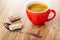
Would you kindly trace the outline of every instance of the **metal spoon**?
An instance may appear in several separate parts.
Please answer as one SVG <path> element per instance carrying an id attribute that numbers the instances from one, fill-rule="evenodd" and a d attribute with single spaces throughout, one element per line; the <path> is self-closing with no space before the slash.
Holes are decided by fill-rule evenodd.
<path id="1" fill-rule="evenodd" d="M 35 37 L 41 38 L 43 37 L 37 34 L 32 33 L 24 31 L 20 30 L 22 29 L 11 30 L 9 29 L 9 25 L 12 25 L 9 23 L 4 23 L 5 28 L 10 31 L 15 32 L 13 31 L 21 32 L 22 33 L 31 35 Z"/>

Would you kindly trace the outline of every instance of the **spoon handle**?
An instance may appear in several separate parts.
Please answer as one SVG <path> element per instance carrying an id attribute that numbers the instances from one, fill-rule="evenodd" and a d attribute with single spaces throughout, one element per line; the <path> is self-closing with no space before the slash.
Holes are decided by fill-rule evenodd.
<path id="1" fill-rule="evenodd" d="M 37 34 L 32 33 L 24 31 L 20 31 L 26 34 L 32 35 L 32 36 L 40 38 L 43 37 Z"/>

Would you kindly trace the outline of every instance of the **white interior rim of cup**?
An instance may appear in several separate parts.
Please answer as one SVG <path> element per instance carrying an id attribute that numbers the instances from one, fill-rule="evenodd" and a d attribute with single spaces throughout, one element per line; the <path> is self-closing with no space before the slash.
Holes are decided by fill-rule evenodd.
<path id="1" fill-rule="evenodd" d="M 49 8 L 48 4 L 47 4 L 43 2 L 32 2 L 28 4 L 26 8 L 29 12 L 37 13 L 41 13 L 46 12 Z M 35 4 L 36 3 L 41 3 L 47 5 L 48 7 L 45 11 L 37 12 L 32 11 L 28 9 L 29 6 L 33 4 Z"/>

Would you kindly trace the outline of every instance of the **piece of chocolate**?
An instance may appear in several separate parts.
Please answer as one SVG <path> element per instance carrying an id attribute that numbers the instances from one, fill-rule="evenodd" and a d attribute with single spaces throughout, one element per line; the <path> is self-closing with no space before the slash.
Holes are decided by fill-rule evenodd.
<path id="1" fill-rule="evenodd" d="M 11 16 L 9 17 L 8 17 L 11 22 L 13 22 L 19 20 L 21 19 L 19 18 L 21 18 L 19 14 L 15 14 Z"/>
<path id="2" fill-rule="evenodd" d="M 12 30 L 22 29 L 23 28 L 23 24 L 17 23 L 18 24 L 13 24 L 9 26 L 9 29 Z"/>

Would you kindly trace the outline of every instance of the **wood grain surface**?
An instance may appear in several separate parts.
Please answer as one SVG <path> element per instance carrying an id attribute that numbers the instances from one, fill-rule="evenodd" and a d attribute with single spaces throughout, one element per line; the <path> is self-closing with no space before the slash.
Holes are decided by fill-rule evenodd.
<path id="1" fill-rule="evenodd" d="M 28 19 L 24 10 L 18 8 L 21 7 L 23 5 L 19 6 L 19 5 L 16 5 L 19 4 L 20 2 L 15 0 L 12 1 L 12 0 L 8 1 L 8 0 L 4 0 L 2 1 L 2 0 L 0 0 L 0 40 L 60 40 L 60 18 L 59 17 L 60 17 L 59 11 L 60 9 L 59 8 L 55 10 L 57 11 L 57 14 L 56 16 L 55 19 L 51 20 L 52 21 L 46 22 L 45 24 L 42 25 L 42 26 L 36 26 L 34 25 L 29 21 L 29 19 Z M 3 23 L 8 22 L 8 23 L 11 23 L 8 19 L 9 16 L 17 13 L 20 14 L 21 17 L 21 20 L 17 21 L 17 22 L 12 23 L 13 25 L 14 23 L 18 23 L 19 22 L 19 23 L 23 23 L 24 24 L 24 28 L 22 30 L 27 31 L 27 32 L 35 33 L 35 34 L 38 34 L 43 37 L 42 38 L 38 38 L 30 35 L 28 34 L 25 34 L 20 32 L 17 32 L 15 31 L 15 32 L 11 32 L 9 31 L 3 26 Z M 13 3 L 13 1 L 15 2 Z M 16 2 L 18 2 L 17 4 Z M 20 10 L 21 10 L 21 11 Z M 19 12 L 20 11 L 20 12 Z"/>

